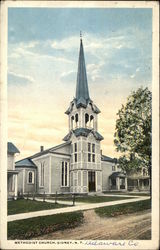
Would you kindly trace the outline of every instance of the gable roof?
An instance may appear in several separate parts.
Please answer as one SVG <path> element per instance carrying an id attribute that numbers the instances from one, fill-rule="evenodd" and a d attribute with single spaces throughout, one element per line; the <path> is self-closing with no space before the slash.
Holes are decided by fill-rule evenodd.
<path id="1" fill-rule="evenodd" d="M 20 153 L 20 152 L 16 146 L 11 142 L 8 142 L 7 145 L 7 149 L 8 153 L 15 154 L 16 153 Z"/>
<path id="2" fill-rule="evenodd" d="M 115 158 L 113 158 L 103 155 L 101 157 L 102 162 L 103 161 L 115 163 L 117 163 L 117 159 Z"/>
<path id="3" fill-rule="evenodd" d="M 20 160 L 15 163 L 15 166 L 18 167 L 30 167 L 37 168 L 37 167 L 32 160 L 33 159 L 42 155 L 44 155 L 48 153 L 53 153 L 55 150 L 63 147 L 70 144 L 72 142 L 67 142 L 60 144 L 51 148 L 44 150 L 26 158 Z M 56 154 L 60 154 L 62 153 L 56 152 Z M 63 152 L 62 154 L 64 155 Z"/>
<path id="4" fill-rule="evenodd" d="M 37 167 L 34 163 L 30 158 L 28 158 L 20 160 L 15 163 L 15 167 L 28 167 L 37 168 Z"/>
<path id="5" fill-rule="evenodd" d="M 113 179 L 117 177 L 126 177 L 126 174 L 123 172 L 116 172 L 112 173 L 109 177 L 109 178 L 113 178 Z"/>
<path id="6" fill-rule="evenodd" d="M 76 129 L 71 131 L 62 139 L 65 141 L 67 141 L 71 138 L 72 132 L 76 137 L 81 136 L 87 137 L 89 134 L 90 133 L 92 133 L 95 138 L 95 139 L 100 141 L 104 139 L 98 132 L 93 130 L 94 129 L 82 128 L 78 128 Z"/>
<path id="7" fill-rule="evenodd" d="M 39 152 L 29 157 L 31 159 L 38 157 L 42 155 L 46 155 L 45 154 L 54 152 L 55 150 L 66 146 L 70 144 L 72 142 L 66 142 L 61 144 L 60 144 L 51 148 L 44 150 L 41 152 Z"/>

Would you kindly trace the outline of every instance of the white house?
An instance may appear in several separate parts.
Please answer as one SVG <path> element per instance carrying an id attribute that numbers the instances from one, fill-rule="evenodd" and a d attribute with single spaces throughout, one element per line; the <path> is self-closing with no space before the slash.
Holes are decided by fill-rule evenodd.
<path id="1" fill-rule="evenodd" d="M 63 139 L 65 142 L 55 147 L 45 150 L 42 146 L 40 152 L 17 162 L 16 163 L 16 170 L 19 170 L 18 183 L 18 188 L 19 192 L 24 193 L 31 192 L 51 194 L 56 192 L 61 193 L 77 193 L 100 192 L 110 190 L 127 190 L 127 176 L 117 167 L 117 160 L 103 155 L 101 149 L 101 141 L 103 140 L 103 136 L 98 131 L 98 115 L 101 111 L 99 109 L 91 99 L 89 93 L 85 63 L 82 39 L 80 39 L 80 47 L 77 78 L 76 89 L 76 96 L 70 103 L 68 108 L 65 113 L 68 117 L 69 130 L 67 135 Z"/>

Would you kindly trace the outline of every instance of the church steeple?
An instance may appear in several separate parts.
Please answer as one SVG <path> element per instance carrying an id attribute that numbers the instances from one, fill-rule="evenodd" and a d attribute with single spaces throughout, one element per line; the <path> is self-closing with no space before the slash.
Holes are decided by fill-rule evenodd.
<path id="1" fill-rule="evenodd" d="M 90 98 L 89 94 L 85 63 L 83 47 L 82 38 L 80 38 L 80 49 L 79 53 L 78 70 L 77 74 L 76 93 L 76 97 L 70 102 L 70 106 L 69 107 L 65 113 L 68 115 L 69 121 L 69 132 L 63 139 L 64 141 L 73 140 L 72 136 L 79 137 L 81 136 L 86 137 L 91 136 L 93 140 L 97 142 L 103 140 L 103 138 L 98 132 L 98 117 L 97 115 L 101 112 L 98 108 Z"/>
<path id="2" fill-rule="evenodd" d="M 67 109 L 65 113 L 68 115 L 70 115 L 73 110 L 73 107 L 75 107 L 79 113 L 78 109 L 79 111 L 82 107 L 82 109 L 85 109 L 90 106 L 91 109 L 94 114 L 99 114 L 100 112 L 100 111 L 90 98 L 89 93 L 87 78 L 86 68 L 84 54 L 82 39 L 82 36 L 80 32 L 80 47 L 78 65 L 77 79 L 76 88 L 76 94 L 75 98 L 71 101 L 69 108 Z M 84 113 L 84 110 L 83 111 Z"/>
<path id="3" fill-rule="evenodd" d="M 84 54 L 82 39 L 82 36 L 80 39 L 80 49 L 79 54 L 78 69 L 77 76 L 76 93 L 76 99 L 77 107 L 83 106 L 86 107 L 88 103 L 89 99 L 90 101 L 88 86 L 86 70 Z M 81 37 L 81 34 L 80 35 Z"/>

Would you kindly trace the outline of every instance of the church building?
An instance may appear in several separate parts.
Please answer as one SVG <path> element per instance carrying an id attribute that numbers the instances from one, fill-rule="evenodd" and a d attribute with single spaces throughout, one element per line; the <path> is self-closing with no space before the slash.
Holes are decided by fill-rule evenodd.
<path id="1" fill-rule="evenodd" d="M 98 131 L 98 117 L 100 110 L 90 98 L 88 85 L 82 38 L 80 40 L 80 46 L 78 66 L 76 89 L 76 93 L 75 98 L 71 101 L 69 106 L 65 113 L 68 117 L 69 130 L 67 135 L 63 139 L 64 143 L 46 150 L 45 151 L 42 145 L 39 152 L 31 156 L 16 162 L 15 169 L 19 171 L 18 178 L 18 193 L 25 193 L 31 192 L 51 194 L 58 192 L 59 193 L 79 193 L 100 192 L 110 190 L 127 190 L 127 179 L 125 174 L 117 167 L 117 160 L 104 155 L 102 155 L 101 146 L 101 141 L 103 140 L 103 136 Z"/>

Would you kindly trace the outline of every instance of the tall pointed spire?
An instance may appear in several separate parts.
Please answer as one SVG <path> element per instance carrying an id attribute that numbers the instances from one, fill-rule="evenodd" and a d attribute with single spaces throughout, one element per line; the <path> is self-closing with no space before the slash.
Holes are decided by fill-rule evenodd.
<path id="1" fill-rule="evenodd" d="M 82 39 L 82 35 L 80 31 L 80 48 L 79 55 L 78 68 L 77 77 L 76 94 L 76 98 L 77 106 L 85 106 L 85 108 L 87 104 L 90 99 L 89 94 L 87 78 L 85 62 L 83 46 Z"/>

